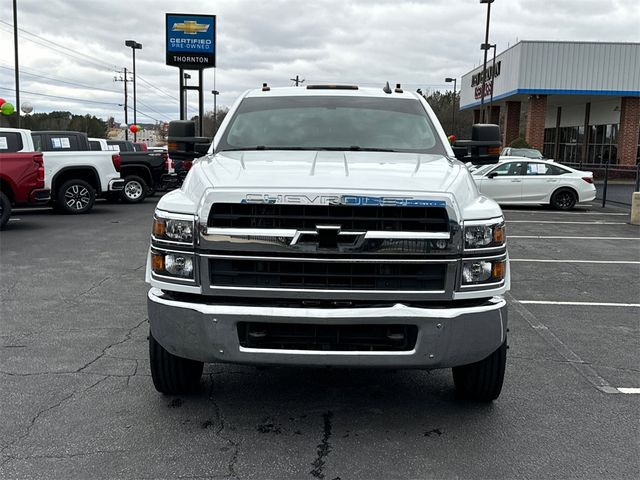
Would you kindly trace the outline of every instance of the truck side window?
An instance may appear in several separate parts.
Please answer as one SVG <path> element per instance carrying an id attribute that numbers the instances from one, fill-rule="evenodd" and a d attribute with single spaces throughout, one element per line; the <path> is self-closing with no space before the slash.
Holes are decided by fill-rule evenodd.
<path id="1" fill-rule="evenodd" d="M 21 151 L 23 148 L 23 144 L 22 139 L 20 133 L 14 132 L 7 132 L 0 134 L 0 153 L 13 153 Z"/>

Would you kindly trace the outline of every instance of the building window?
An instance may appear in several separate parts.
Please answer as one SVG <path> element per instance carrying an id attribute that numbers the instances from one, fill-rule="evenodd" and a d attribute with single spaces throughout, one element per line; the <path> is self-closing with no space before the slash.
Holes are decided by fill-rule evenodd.
<path id="1" fill-rule="evenodd" d="M 610 124 L 608 125 L 599 125 L 589 126 L 590 130 L 589 143 L 586 163 L 602 164 L 608 162 L 617 163 L 617 136 L 618 124 Z"/>

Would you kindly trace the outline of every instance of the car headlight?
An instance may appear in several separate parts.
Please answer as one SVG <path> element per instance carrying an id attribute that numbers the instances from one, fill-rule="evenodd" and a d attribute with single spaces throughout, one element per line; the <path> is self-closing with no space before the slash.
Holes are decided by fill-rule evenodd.
<path id="1" fill-rule="evenodd" d="M 161 213 L 157 212 L 154 218 L 152 233 L 155 240 L 177 243 L 193 245 L 194 241 L 194 236 L 195 226 L 193 217 L 182 215 L 177 215 L 165 216 Z"/>
<path id="2" fill-rule="evenodd" d="M 153 273 L 157 275 L 167 276 L 182 279 L 194 279 L 194 256 L 188 254 L 172 252 L 163 252 L 151 251 L 151 264 Z"/>
<path id="3" fill-rule="evenodd" d="M 462 275 L 462 285 L 476 285 L 488 283 L 498 283 L 504 280 L 506 272 L 506 259 L 494 260 L 480 260 L 467 261 L 463 262 Z"/>
<path id="4" fill-rule="evenodd" d="M 504 246 L 506 237 L 505 226 L 503 221 L 498 223 L 473 225 L 465 226 L 464 235 L 465 249 L 490 248 Z"/>

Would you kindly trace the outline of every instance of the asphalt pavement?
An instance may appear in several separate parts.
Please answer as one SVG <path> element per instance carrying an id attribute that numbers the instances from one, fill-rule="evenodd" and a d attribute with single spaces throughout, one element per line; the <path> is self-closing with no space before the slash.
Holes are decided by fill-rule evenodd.
<path id="1" fill-rule="evenodd" d="M 509 299 L 510 348 L 504 388 L 498 401 L 484 406 L 456 400 L 450 371 L 389 371 L 283 368 L 259 370 L 249 366 L 206 365 L 200 391 L 191 395 L 163 396 L 153 389 L 148 364 L 145 263 L 155 197 L 137 205 L 97 204 L 92 214 L 81 216 L 58 215 L 48 210 L 17 211 L 0 238 L 0 478 L 92 478 L 403 479 L 640 478 L 640 227 L 630 226 L 627 208 L 584 206 L 568 214 L 543 208 L 505 209 L 513 281 Z"/>

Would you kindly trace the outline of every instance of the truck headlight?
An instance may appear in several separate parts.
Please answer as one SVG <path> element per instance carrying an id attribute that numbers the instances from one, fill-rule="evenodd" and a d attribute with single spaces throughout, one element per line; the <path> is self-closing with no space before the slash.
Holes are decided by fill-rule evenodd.
<path id="1" fill-rule="evenodd" d="M 504 259 L 492 261 L 486 260 L 475 260 L 463 262 L 462 275 L 462 285 L 474 285 L 486 283 L 498 283 L 504 280 L 506 272 L 506 260 Z"/>
<path id="2" fill-rule="evenodd" d="M 505 243 L 505 225 L 503 221 L 499 223 L 474 225 L 465 226 L 464 233 L 465 249 L 490 248 L 503 246 Z"/>
<path id="3" fill-rule="evenodd" d="M 155 240 L 192 245 L 194 242 L 194 233 L 195 227 L 193 217 L 182 215 L 178 216 L 173 214 L 165 216 L 162 212 L 156 212 L 154 219 L 152 232 Z"/>
<path id="4" fill-rule="evenodd" d="M 194 279 L 194 260 L 193 255 L 178 253 L 160 252 L 152 251 L 151 256 L 151 260 L 152 270 L 154 274 L 158 275 L 174 277 L 184 279 Z"/>

